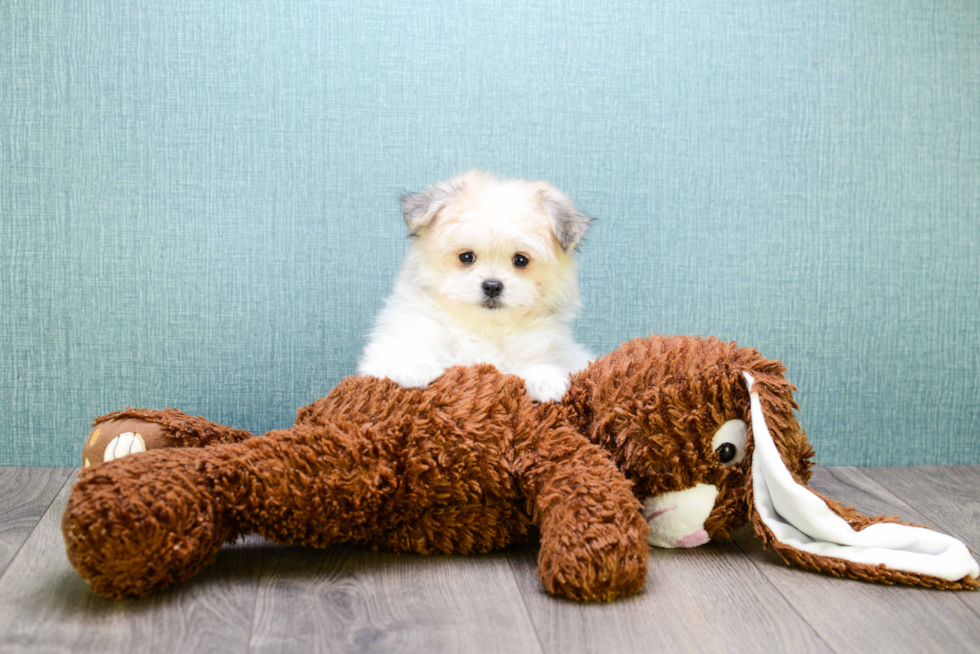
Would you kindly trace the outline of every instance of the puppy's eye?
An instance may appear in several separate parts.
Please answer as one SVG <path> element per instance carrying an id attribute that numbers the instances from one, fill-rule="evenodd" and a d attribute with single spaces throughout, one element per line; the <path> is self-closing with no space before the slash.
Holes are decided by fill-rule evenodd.
<path id="1" fill-rule="evenodd" d="M 524 255 L 520 254 L 515 254 L 512 260 L 515 267 L 519 268 L 523 268 L 527 266 L 529 262 L 529 258 Z"/>
<path id="2" fill-rule="evenodd" d="M 474 263 L 475 259 L 475 254 L 471 251 L 467 251 L 459 254 L 459 260 L 464 264 L 468 265 Z"/>

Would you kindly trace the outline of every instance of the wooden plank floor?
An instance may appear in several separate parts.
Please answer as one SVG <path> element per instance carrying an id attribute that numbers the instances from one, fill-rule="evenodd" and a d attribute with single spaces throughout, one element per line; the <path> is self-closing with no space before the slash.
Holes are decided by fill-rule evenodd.
<path id="1" fill-rule="evenodd" d="M 645 590 L 638 596 L 605 605 L 584 605 L 547 596 L 536 579 L 534 548 L 470 557 L 398 556 L 342 546 L 322 550 L 275 546 L 253 537 L 223 551 L 214 565 L 193 581 L 143 600 L 108 601 L 92 594 L 66 561 L 59 520 L 75 470 L 68 468 L 0 468 L 0 652 L 422 652 L 650 653 L 655 652 L 980 652 L 980 592 L 946 592 L 882 586 L 824 577 L 788 567 L 762 549 L 746 529 L 734 541 L 687 550 L 651 550 L 651 567 Z M 817 468 L 813 486 L 868 513 L 896 514 L 957 536 L 975 551 L 980 549 L 980 466 L 903 468 Z"/>

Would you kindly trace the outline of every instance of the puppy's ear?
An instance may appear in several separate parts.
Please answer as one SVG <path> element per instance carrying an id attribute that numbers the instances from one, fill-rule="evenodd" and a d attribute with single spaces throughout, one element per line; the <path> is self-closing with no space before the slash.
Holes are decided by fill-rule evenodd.
<path id="1" fill-rule="evenodd" d="M 593 219 L 577 209 L 569 198 L 549 184 L 540 181 L 538 193 L 539 200 L 544 210 L 550 219 L 553 232 L 561 247 L 566 252 L 572 251 L 577 247 Z"/>
<path id="2" fill-rule="evenodd" d="M 417 236 L 420 230 L 431 225 L 435 218 L 445 205 L 438 194 L 434 192 L 434 187 L 430 187 L 420 192 L 403 194 L 400 199 L 404 220 L 410 232 L 413 236 Z"/>
<path id="3" fill-rule="evenodd" d="M 418 235 L 419 231 L 432 225 L 442 209 L 464 192 L 465 186 L 465 175 L 461 175 L 448 180 L 434 184 L 420 192 L 403 194 L 400 199 L 404 220 L 413 236 Z"/>

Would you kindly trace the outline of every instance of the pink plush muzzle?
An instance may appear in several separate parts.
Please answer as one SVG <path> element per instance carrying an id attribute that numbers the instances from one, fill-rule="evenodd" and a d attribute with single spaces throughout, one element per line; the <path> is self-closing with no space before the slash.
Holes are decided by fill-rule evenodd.
<path id="1" fill-rule="evenodd" d="M 704 544 L 710 541 L 710 537 L 705 529 L 700 529 L 679 539 L 674 542 L 674 546 L 680 548 L 693 548 Z"/>

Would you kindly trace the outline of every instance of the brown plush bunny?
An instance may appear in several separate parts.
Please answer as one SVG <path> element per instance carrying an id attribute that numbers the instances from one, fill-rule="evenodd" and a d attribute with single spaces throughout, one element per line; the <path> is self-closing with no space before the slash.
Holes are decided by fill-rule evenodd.
<path id="1" fill-rule="evenodd" d="M 646 577 L 646 544 L 687 547 L 726 537 L 750 518 L 760 539 L 790 563 L 839 576 L 948 588 L 977 588 L 978 566 L 964 545 L 951 537 L 884 517 L 870 518 L 806 489 L 812 451 L 794 415 L 793 387 L 783 378 L 784 366 L 751 350 L 713 339 L 650 337 L 629 342 L 576 375 L 561 403 L 533 404 L 519 380 L 485 365 L 451 369 L 426 389 L 405 389 L 387 380 L 364 377 L 345 378 L 329 395 L 299 410 L 295 428 L 257 437 L 174 411 L 127 410 L 98 418 L 85 452 L 92 464 L 108 446 L 117 459 L 85 469 L 73 489 L 62 522 L 69 559 L 98 593 L 111 596 L 142 595 L 193 575 L 213 560 L 222 543 L 255 531 L 276 542 L 323 546 L 341 541 L 418 554 L 484 552 L 540 536 L 539 575 L 547 590 L 576 599 L 606 600 L 638 591 Z M 152 442 L 173 446 L 118 459 L 120 443 Z"/>

